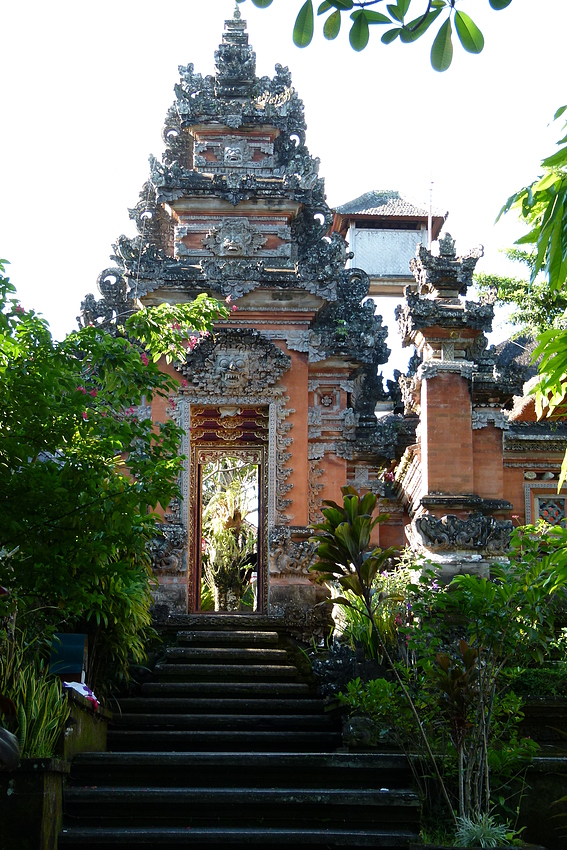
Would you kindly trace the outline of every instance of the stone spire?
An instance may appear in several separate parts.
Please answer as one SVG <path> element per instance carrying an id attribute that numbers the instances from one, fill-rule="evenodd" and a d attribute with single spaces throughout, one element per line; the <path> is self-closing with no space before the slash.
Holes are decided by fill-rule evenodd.
<path id="1" fill-rule="evenodd" d="M 222 37 L 222 42 L 215 54 L 215 65 L 216 69 L 215 90 L 216 96 L 226 98 L 245 98 L 249 96 L 256 79 L 256 55 L 249 44 L 246 30 L 247 22 L 241 19 L 241 14 L 237 3 L 233 18 L 225 21 L 225 31 Z"/>

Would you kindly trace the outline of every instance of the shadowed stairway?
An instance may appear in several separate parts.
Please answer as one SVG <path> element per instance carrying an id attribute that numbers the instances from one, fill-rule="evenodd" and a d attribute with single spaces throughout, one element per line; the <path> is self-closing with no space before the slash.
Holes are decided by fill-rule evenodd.
<path id="1" fill-rule="evenodd" d="M 410 787 L 408 764 L 401 754 L 343 753 L 339 721 L 323 711 L 324 707 L 280 644 L 280 638 L 269 618 L 223 615 L 200 627 L 198 617 L 187 617 L 188 628 L 179 630 L 175 646 L 167 648 L 164 660 L 155 666 L 152 680 L 142 685 L 140 695 L 122 699 L 108 737 L 108 752 L 77 755 L 65 794 L 65 819 L 58 845 L 65 848 L 96 847 L 157 848 L 243 846 L 360 847 L 406 848 L 419 830 L 419 802 Z"/>

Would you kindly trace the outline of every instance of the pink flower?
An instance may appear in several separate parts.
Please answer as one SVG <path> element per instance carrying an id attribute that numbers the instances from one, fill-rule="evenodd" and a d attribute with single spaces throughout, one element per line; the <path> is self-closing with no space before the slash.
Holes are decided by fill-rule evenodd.
<path id="1" fill-rule="evenodd" d="M 149 362 L 149 359 L 146 353 L 144 352 L 142 352 L 140 356 L 141 361 L 145 367 L 146 366 L 147 366 Z"/>
<path id="2" fill-rule="evenodd" d="M 179 330 L 181 329 L 181 325 L 178 323 L 174 323 L 171 325 L 171 329 L 174 330 Z"/>
<path id="3" fill-rule="evenodd" d="M 234 312 L 238 310 L 238 308 L 234 303 L 231 308 L 231 311 Z"/>
<path id="4" fill-rule="evenodd" d="M 131 415 L 134 414 L 134 408 L 132 407 L 130 407 L 127 412 Z"/>
<path id="5" fill-rule="evenodd" d="M 101 413 L 102 417 L 106 417 L 107 416 L 107 412 L 106 411 L 102 411 Z"/>
<path id="6" fill-rule="evenodd" d="M 77 392 L 81 392 L 84 394 L 86 394 L 86 390 L 83 386 L 79 385 L 76 389 Z"/>
<path id="7" fill-rule="evenodd" d="M 86 421 L 88 418 L 88 413 L 85 409 L 82 414 L 82 418 Z"/>
<path id="8" fill-rule="evenodd" d="M 231 296 L 229 293 L 225 299 L 225 303 L 227 303 L 227 304 L 231 302 Z"/>
<path id="9" fill-rule="evenodd" d="M 93 389 L 90 391 L 90 395 L 94 398 L 96 398 L 98 394 L 98 390 L 97 389 Z"/>
<path id="10" fill-rule="evenodd" d="M 181 384 L 182 387 L 185 388 L 188 386 L 186 379 L 182 379 Z"/>
<path id="11" fill-rule="evenodd" d="M 20 314 L 25 312 L 24 308 L 20 305 L 19 304 L 15 307 L 15 311 Z"/>

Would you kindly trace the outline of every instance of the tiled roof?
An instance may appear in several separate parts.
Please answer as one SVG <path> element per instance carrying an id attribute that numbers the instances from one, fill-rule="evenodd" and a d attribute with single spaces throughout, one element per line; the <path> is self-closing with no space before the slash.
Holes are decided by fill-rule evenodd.
<path id="1" fill-rule="evenodd" d="M 365 193 L 359 197 L 336 208 L 336 212 L 342 215 L 354 214 L 360 215 L 419 217 L 427 217 L 429 212 L 427 205 L 414 203 L 404 198 L 395 190 L 374 190 Z M 435 208 L 432 215 L 445 219 L 448 213 Z"/>

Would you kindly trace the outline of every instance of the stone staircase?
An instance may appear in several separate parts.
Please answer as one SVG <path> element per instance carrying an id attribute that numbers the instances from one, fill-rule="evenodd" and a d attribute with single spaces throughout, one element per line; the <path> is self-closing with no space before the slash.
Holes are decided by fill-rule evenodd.
<path id="1" fill-rule="evenodd" d="M 218 847 L 270 846 L 407 848 L 419 829 L 418 799 L 410 788 L 407 762 L 400 754 L 342 753 L 339 721 L 328 714 L 282 645 L 277 631 L 258 623 L 263 630 L 241 627 L 241 618 L 222 616 L 215 628 L 205 627 L 179 630 L 175 646 L 167 648 L 164 660 L 155 666 L 153 679 L 143 685 L 139 695 L 123 699 L 108 735 L 108 752 L 75 756 L 64 802 L 64 827 L 59 837 L 59 847 L 131 848 Z"/>

